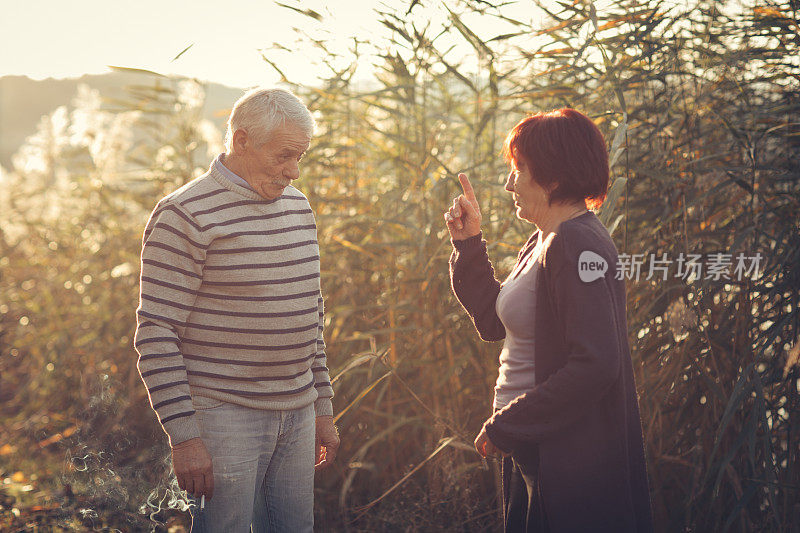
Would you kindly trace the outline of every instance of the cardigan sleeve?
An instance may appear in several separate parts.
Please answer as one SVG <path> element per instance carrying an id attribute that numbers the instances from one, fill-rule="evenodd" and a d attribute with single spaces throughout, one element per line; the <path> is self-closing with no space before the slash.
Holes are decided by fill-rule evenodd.
<path id="1" fill-rule="evenodd" d="M 620 345 L 616 306 L 608 275 L 587 283 L 579 279 L 577 264 L 579 249 L 591 246 L 585 239 L 576 238 L 570 247 L 561 235 L 556 235 L 546 252 L 545 261 L 547 297 L 552 299 L 557 319 L 562 325 L 567 348 L 566 363 L 545 380 L 495 413 L 483 426 L 491 440 L 499 449 L 509 452 L 529 441 L 538 442 L 578 421 L 586 411 L 586 407 L 600 400 L 616 381 L 621 371 L 622 349 Z"/>
<path id="2" fill-rule="evenodd" d="M 451 286 L 454 294 L 471 318 L 481 338 L 486 341 L 497 341 L 505 338 L 505 328 L 496 313 L 495 306 L 500 289 L 500 282 L 495 278 L 494 271 L 488 256 L 486 242 L 480 233 L 467 239 L 453 241 L 454 248 L 449 262 L 450 270 Z"/>

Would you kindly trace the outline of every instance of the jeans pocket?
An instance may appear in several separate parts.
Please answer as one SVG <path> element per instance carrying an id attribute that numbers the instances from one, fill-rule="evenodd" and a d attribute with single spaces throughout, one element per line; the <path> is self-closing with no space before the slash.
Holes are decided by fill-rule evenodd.
<path id="1" fill-rule="evenodd" d="M 195 410 L 200 411 L 205 411 L 218 408 L 225 404 L 226 402 L 219 400 L 214 399 L 203 396 L 198 396 L 194 395 L 196 396 L 192 396 L 192 402 Z"/>

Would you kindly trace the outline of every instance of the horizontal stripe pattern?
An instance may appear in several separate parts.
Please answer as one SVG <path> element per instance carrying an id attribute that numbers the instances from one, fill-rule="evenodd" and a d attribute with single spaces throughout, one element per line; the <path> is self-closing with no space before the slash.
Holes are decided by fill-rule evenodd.
<path id="1" fill-rule="evenodd" d="M 208 356 L 186 353 L 183 354 L 184 359 L 190 360 L 201 361 L 223 365 L 235 365 L 255 367 L 273 367 L 307 363 L 311 359 L 316 358 L 313 355 L 305 356 L 295 359 L 269 360 L 245 360 L 241 358 L 232 359 L 230 358 L 223 358 L 215 356 Z"/>
<path id="2" fill-rule="evenodd" d="M 283 227 L 279 228 L 260 231 L 254 230 L 234 232 L 218 237 L 219 240 L 230 239 L 249 236 L 263 237 L 272 235 L 285 234 L 303 231 L 315 230 L 316 226 L 313 224 L 306 224 L 304 225 Z"/>
<path id="3" fill-rule="evenodd" d="M 201 233 L 218 227 L 223 227 L 238 224 L 245 222 L 264 221 L 272 219 L 286 217 L 289 215 L 297 215 L 312 214 L 311 209 L 293 209 L 273 213 L 243 216 L 235 218 L 222 220 L 204 225 L 199 224 L 195 219 L 173 203 L 165 203 L 162 207 L 154 212 L 152 216 L 157 217 L 167 211 L 171 211 L 191 225 L 194 229 Z"/>
<path id="4" fill-rule="evenodd" d="M 210 390 L 243 396 L 252 398 L 255 397 L 259 397 L 263 398 L 270 397 L 286 396 L 293 395 L 307 391 L 315 387 L 315 383 L 312 379 L 308 384 L 298 388 L 286 390 L 262 391 L 241 391 L 240 389 L 220 388 L 208 388 Z"/>
<path id="5" fill-rule="evenodd" d="M 238 254 L 275 251 L 283 250 L 310 245 L 315 245 L 318 243 L 314 240 L 308 240 L 304 241 L 294 242 L 282 245 L 270 246 L 235 248 L 229 248 L 217 249 L 209 251 L 208 254 L 212 255 L 215 254 Z"/>
<path id="6" fill-rule="evenodd" d="M 208 299 L 226 300 L 231 301 L 235 300 L 257 302 L 265 302 L 291 300 L 300 299 L 307 300 L 309 296 L 315 295 L 319 290 L 314 290 L 297 293 L 256 296 L 240 296 L 235 294 L 217 293 L 213 293 L 191 289 L 191 288 L 168 282 L 158 280 L 149 276 L 142 276 L 142 281 L 175 290 L 184 293 L 194 299 L 198 297 Z M 151 301 L 164 303 L 166 301 L 143 292 L 142 297 Z M 177 308 L 191 310 L 194 306 L 179 303 L 181 302 L 173 302 Z"/>
<path id="7" fill-rule="evenodd" d="M 222 270 L 250 270 L 255 269 L 259 270 L 264 269 L 279 268 L 293 266 L 314 261 L 318 262 L 320 258 L 317 254 L 312 256 L 304 257 L 287 261 L 280 261 L 276 262 L 249 264 L 251 263 L 239 264 L 215 265 L 208 265 L 205 269 L 209 271 Z"/>
<path id="8" fill-rule="evenodd" d="M 265 201 L 234 185 L 213 170 L 164 198 L 155 208 L 144 231 L 141 264 L 141 294 L 134 345 L 139 353 L 138 368 L 150 396 L 151 403 L 172 443 L 199 436 L 194 414 L 192 394 L 261 409 L 294 409 L 316 400 L 318 414 L 330 414 L 332 391 L 324 348 L 323 331 L 324 312 L 320 289 L 320 259 L 313 213 L 306 198 L 290 185 L 277 200 Z"/>
<path id="9" fill-rule="evenodd" d="M 192 411 L 182 412 L 171 415 L 160 419 L 161 424 L 164 425 L 168 422 L 178 418 L 187 417 L 192 415 L 196 412 L 193 409 Z"/>

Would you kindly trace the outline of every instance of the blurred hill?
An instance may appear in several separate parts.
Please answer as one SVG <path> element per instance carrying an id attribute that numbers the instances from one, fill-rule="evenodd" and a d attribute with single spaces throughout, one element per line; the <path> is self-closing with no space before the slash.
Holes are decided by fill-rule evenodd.
<path id="1" fill-rule="evenodd" d="M 0 165 L 8 170 L 12 168 L 12 156 L 23 143 L 26 138 L 34 133 L 42 116 L 50 113 L 60 106 L 64 105 L 71 106 L 72 99 L 76 96 L 78 86 L 83 84 L 100 91 L 101 96 L 107 98 L 125 98 L 125 86 L 133 84 L 152 84 L 152 77 L 119 71 L 106 74 L 96 75 L 85 75 L 80 78 L 33 80 L 25 76 L 0 76 Z M 203 117 L 211 121 L 221 129 L 224 129 L 229 109 L 244 90 L 208 82 L 205 86 L 206 96 Z"/>

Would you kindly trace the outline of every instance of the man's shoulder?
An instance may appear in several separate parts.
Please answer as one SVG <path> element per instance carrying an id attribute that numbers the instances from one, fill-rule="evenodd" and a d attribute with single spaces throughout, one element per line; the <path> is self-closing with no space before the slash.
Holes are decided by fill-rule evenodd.
<path id="1" fill-rule="evenodd" d="M 285 200 L 302 202 L 308 204 L 309 202 L 308 198 L 298 189 L 291 185 L 288 185 L 284 190 L 281 198 Z"/>
<path id="2" fill-rule="evenodd" d="M 226 191 L 210 176 L 210 172 L 206 172 L 163 197 L 157 204 L 156 209 L 169 204 L 181 206 L 185 210 L 191 212 L 191 206 L 196 202 L 224 192 Z"/>

